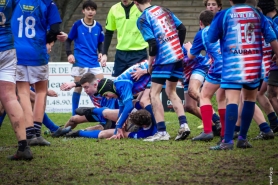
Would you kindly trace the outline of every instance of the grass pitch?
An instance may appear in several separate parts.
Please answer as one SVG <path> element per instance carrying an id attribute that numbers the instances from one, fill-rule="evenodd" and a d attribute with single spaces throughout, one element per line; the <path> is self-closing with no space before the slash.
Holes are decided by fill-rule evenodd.
<path id="1" fill-rule="evenodd" d="M 191 138 L 197 135 L 202 131 L 196 128 L 201 124 L 201 121 L 192 115 L 187 114 L 187 118 L 191 131 L 189 138 L 184 141 L 176 142 L 174 140 L 179 127 L 177 118 L 174 113 L 165 113 L 167 130 L 171 136 L 171 141 L 150 143 L 137 140 L 126 139 L 113 141 L 81 138 L 72 139 L 44 137 L 51 142 L 51 147 L 32 147 L 34 158 L 31 162 L 19 161 L 9 161 L 5 158 L 16 151 L 16 139 L 8 119 L 6 118 L 0 130 L 0 185 L 13 184 L 67 184 L 71 185 L 78 184 L 105 184 L 109 185 L 136 184 L 142 185 L 149 184 L 167 184 L 172 185 L 179 184 L 211 184 L 215 185 L 220 184 L 252 184 L 260 185 L 273 183 L 278 184 L 278 139 L 263 141 L 250 141 L 254 148 L 250 149 L 235 149 L 232 151 L 209 151 L 208 148 L 215 145 L 219 138 L 217 136 L 212 142 L 191 142 Z M 58 125 L 63 125 L 69 118 L 71 114 L 49 114 L 50 118 Z M 248 134 L 249 138 L 255 137 L 259 131 L 258 127 L 253 123 Z M 79 130 L 93 124 L 90 122 L 77 127 Z M 42 131 L 46 131 L 45 126 Z"/>

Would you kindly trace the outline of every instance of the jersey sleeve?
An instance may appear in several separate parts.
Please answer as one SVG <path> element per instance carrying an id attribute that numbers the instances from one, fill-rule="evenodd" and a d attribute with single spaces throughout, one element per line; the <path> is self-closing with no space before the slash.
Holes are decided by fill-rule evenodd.
<path id="1" fill-rule="evenodd" d="M 208 41 L 212 43 L 214 43 L 218 41 L 218 39 L 222 38 L 223 36 L 223 18 L 225 12 L 227 12 L 223 10 L 223 11 L 218 12 L 215 16 L 212 22 L 208 31 Z"/>
<path id="2" fill-rule="evenodd" d="M 141 17 L 137 20 L 137 26 L 141 33 L 145 41 L 147 41 L 151 39 L 155 39 L 155 37 L 152 30 L 151 26 L 147 21 L 147 20 Z"/>
<path id="3" fill-rule="evenodd" d="M 47 17 L 48 25 L 56 24 L 57 23 L 61 23 L 62 21 L 60 17 L 60 15 L 57 7 L 55 3 L 53 2 L 51 2 L 48 7 L 48 11 L 47 15 L 48 15 Z"/>
<path id="4" fill-rule="evenodd" d="M 68 35 L 68 38 L 72 40 L 73 40 L 77 37 L 78 33 L 78 26 L 77 22 L 75 22 L 72 27 Z"/>
<path id="5" fill-rule="evenodd" d="M 107 16 L 106 23 L 106 27 L 104 27 L 108 30 L 115 31 L 116 29 L 116 24 L 115 17 L 113 13 L 113 6 L 109 11 L 108 15 Z"/>
<path id="6" fill-rule="evenodd" d="M 263 34 L 264 38 L 267 44 L 268 43 L 269 43 L 277 39 L 276 36 L 276 35 L 272 27 L 269 23 L 266 17 L 258 11 L 261 17 L 261 30 Z"/>
<path id="7" fill-rule="evenodd" d="M 171 15 L 175 24 L 176 27 L 180 26 L 182 23 L 175 15 L 175 14 L 171 12 Z"/>
<path id="8" fill-rule="evenodd" d="M 205 49 L 205 48 L 203 44 L 202 35 L 202 30 L 200 30 L 200 32 L 199 30 L 194 38 L 192 46 L 190 50 L 190 54 L 195 56 L 195 57 L 199 56 L 199 55 L 203 49 L 204 51 Z"/>

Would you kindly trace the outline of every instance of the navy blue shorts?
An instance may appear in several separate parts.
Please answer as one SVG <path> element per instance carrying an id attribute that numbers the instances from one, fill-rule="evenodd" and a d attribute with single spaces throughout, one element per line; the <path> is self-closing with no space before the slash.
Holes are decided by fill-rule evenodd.
<path id="1" fill-rule="evenodd" d="M 112 75 L 114 77 L 116 77 L 120 75 L 127 69 L 135 64 L 143 61 L 144 60 L 148 59 L 148 57 L 147 50 L 145 49 L 141 50 L 135 51 L 126 51 L 116 50 L 116 52 L 114 64 Z"/>

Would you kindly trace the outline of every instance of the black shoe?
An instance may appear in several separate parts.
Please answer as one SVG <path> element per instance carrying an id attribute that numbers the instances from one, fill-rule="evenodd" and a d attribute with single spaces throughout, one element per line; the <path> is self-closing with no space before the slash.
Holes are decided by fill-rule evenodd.
<path id="1" fill-rule="evenodd" d="M 277 133 L 278 131 L 278 126 L 276 125 L 274 126 L 270 126 L 270 127 L 273 132 L 273 133 Z"/>
<path id="2" fill-rule="evenodd" d="M 214 124 L 215 128 L 213 131 L 213 135 L 216 136 L 220 136 L 221 132 L 221 128 L 222 128 L 220 120 L 216 120 L 218 121 L 214 122 L 215 126 Z"/>
<path id="3" fill-rule="evenodd" d="M 76 114 L 81 116 L 86 115 L 91 115 L 94 108 L 92 107 L 80 107 L 76 109 L 75 108 L 75 112 Z"/>
<path id="4" fill-rule="evenodd" d="M 63 127 L 59 127 L 59 129 L 52 133 L 51 136 L 54 137 L 60 137 L 71 131 L 71 126 L 69 126 L 65 128 Z"/>
<path id="5" fill-rule="evenodd" d="M 207 134 L 203 132 L 201 134 L 193 138 L 192 137 L 192 141 L 211 141 L 213 138 L 214 137 L 213 132 L 211 132 Z"/>
<path id="6" fill-rule="evenodd" d="M 32 160 L 33 158 L 33 156 L 29 146 L 25 147 L 25 148 L 23 152 L 21 151 L 17 151 L 16 154 L 12 155 L 13 156 L 8 156 L 8 159 L 11 160 Z"/>
<path id="7" fill-rule="evenodd" d="M 252 139 L 253 140 L 263 140 L 274 139 L 274 134 L 272 130 L 266 133 L 264 132 L 260 132 L 259 135 Z"/>
<path id="8" fill-rule="evenodd" d="M 251 144 L 246 140 L 248 139 L 238 139 L 237 144 L 237 148 L 241 148 L 244 149 L 249 148 L 253 148 Z"/>
<path id="9" fill-rule="evenodd" d="M 239 132 L 234 131 L 233 139 L 237 139 L 239 135 Z"/>
<path id="10" fill-rule="evenodd" d="M 66 134 L 65 137 L 68 138 L 73 138 L 80 137 L 79 134 L 80 130 L 74 130 L 76 131 L 72 131 Z"/>
<path id="11" fill-rule="evenodd" d="M 211 150 L 233 150 L 234 143 L 233 142 L 233 141 L 229 143 L 224 143 L 224 141 L 219 144 L 219 145 L 208 148 Z"/>

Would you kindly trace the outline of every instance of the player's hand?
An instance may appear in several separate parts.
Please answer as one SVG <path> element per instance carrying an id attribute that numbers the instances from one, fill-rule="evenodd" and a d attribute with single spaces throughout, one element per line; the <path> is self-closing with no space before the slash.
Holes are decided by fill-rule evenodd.
<path id="1" fill-rule="evenodd" d="M 101 62 L 102 54 L 103 53 L 99 53 L 98 56 L 98 61 Z"/>
<path id="2" fill-rule="evenodd" d="M 58 94 L 53 90 L 49 89 L 47 92 L 47 96 L 54 97 L 58 97 Z"/>
<path id="3" fill-rule="evenodd" d="M 118 127 L 117 132 L 116 136 L 115 134 L 109 138 L 108 139 L 108 140 L 115 139 L 119 139 L 124 138 L 124 133 L 123 129 L 119 129 Z"/>
<path id="4" fill-rule="evenodd" d="M 59 40 L 61 42 L 65 42 L 67 40 L 68 36 L 68 34 L 64 32 L 60 32 L 59 36 L 58 34 L 57 36 L 57 40 Z"/>
<path id="5" fill-rule="evenodd" d="M 102 56 L 100 62 L 101 62 L 101 66 L 104 67 L 106 66 L 107 59 L 107 55 L 105 54 L 103 55 Z"/>
<path id="6" fill-rule="evenodd" d="M 185 49 L 188 51 L 190 50 L 192 46 L 191 42 L 186 42 L 188 43 L 184 44 Z"/>
<path id="7" fill-rule="evenodd" d="M 46 46 L 48 55 L 51 51 L 52 46 L 54 45 L 54 41 L 50 43 L 47 43 Z"/>
<path id="8" fill-rule="evenodd" d="M 131 75 L 135 81 L 139 80 L 140 77 L 146 74 L 147 74 L 147 72 L 145 68 L 144 70 L 138 67 L 138 68 L 133 69 L 136 71 L 132 71 L 131 74 Z"/>
<path id="9" fill-rule="evenodd" d="M 68 61 L 70 64 L 74 64 L 75 62 L 75 58 L 72 54 L 68 56 Z"/>
<path id="10" fill-rule="evenodd" d="M 68 91 L 75 87 L 75 83 L 73 82 L 65 82 L 67 83 L 63 83 L 60 87 L 60 90 L 64 91 Z"/>

